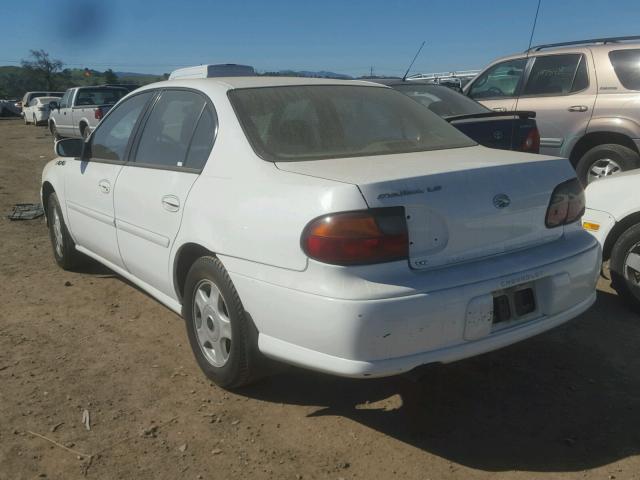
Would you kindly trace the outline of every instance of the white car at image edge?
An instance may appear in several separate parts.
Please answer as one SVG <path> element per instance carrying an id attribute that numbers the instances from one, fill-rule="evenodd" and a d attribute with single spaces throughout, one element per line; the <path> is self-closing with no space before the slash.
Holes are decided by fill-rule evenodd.
<path id="1" fill-rule="evenodd" d="M 601 259 L 600 245 L 579 225 L 585 197 L 568 160 L 490 149 L 478 145 L 414 100 L 385 86 L 367 82 L 257 77 L 178 79 L 147 85 L 126 96 L 107 114 L 87 140 L 67 139 L 56 143 L 57 158 L 48 163 L 43 172 L 42 192 L 56 263 L 71 270 L 83 254 L 101 262 L 183 316 L 194 356 L 206 375 L 224 388 L 238 387 L 252 380 L 264 356 L 300 366 L 347 377 L 376 377 L 399 374 L 428 363 L 449 362 L 494 350 L 551 329 L 579 315 L 593 304 Z"/>
<path id="2" fill-rule="evenodd" d="M 640 170 L 632 170 L 589 184 L 586 190 L 587 209 L 583 218 L 583 227 L 598 239 L 603 249 L 603 261 L 607 261 L 613 287 L 632 309 L 640 313 Z"/>

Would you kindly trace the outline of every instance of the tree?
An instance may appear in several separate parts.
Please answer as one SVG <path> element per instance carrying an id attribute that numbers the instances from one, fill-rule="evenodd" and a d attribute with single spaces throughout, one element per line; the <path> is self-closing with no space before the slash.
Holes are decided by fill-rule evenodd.
<path id="1" fill-rule="evenodd" d="M 116 74 L 114 73 L 112 69 L 109 69 L 104 72 L 105 83 L 110 84 L 114 84 L 118 83 L 118 78 Z"/>
<path id="2" fill-rule="evenodd" d="M 22 60 L 22 67 L 34 76 L 42 81 L 48 90 L 54 90 L 54 84 L 55 74 L 61 70 L 63 65 L 63 61 L 56 59 L 51 59 L 48 53 L 41 49 L 42 50 L 30 50 L 30 60 Z"/>

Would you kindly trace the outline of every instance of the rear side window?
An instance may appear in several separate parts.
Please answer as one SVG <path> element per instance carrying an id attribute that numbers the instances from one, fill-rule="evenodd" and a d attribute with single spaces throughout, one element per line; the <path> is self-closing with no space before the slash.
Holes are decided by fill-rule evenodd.
<path id="1" fill-rule="evenodd" d="M 626 89 L 633 90 L 640 90 L 640 49 L 630 49 L 626 50 L 616 50 L 609 52 L 609 57 L 618 78 L 621 83 Z"/>
<path id="2" fill-rule="evenodd" d="M 471 87 L 469 94 L 470 98 L 481 99 L 491 99 L 510 98 L 516 96 L 516 91 L 522 77 L 527 61 L 526 57 L 503 62 L 492 67 L 480 75 Z"/>
<path id="3" fill-rule="evenodd" d="M 131 133 L 147 102 L 153 94 L 153 92 L 146 92 L 141 94 L 131 97 L 116 107 L 99 125 L 91 137 L 92 158 L 114 161 L 124 161 L 124 158 Z"/>
<path id="4" fill-rule="evenodd" d="M 205 98 L 201 95 L 191 91 L 175 90 L 166 90 L 160 96 L 146 122 L 135 156 L 135 162 L 144 165 L 163 167 L 179 167 L 184 165 L 189 145 L 199 118 L 205 106 Z"/>
<path id="5" fill-rule="evenodd" d="M 582 76 L 577 82 L 584 84 L 584 76 L 586 73 L 586 67 L 580 71 L 579 66 L 582 62 L 582 55 L 578 54 L 570 54 L 568 55 L 557 55 L 541 56 L 536 58 L 525 88 L 523 94 L 527 96 L 565 95 L 577 90 L 573 88 L 578 72 Z"/>
<path id="6" fill-rule="evenodd" d="M 189 168 L 201 170 L 204 166 L 208 158 L 210 152 L 213 145 L 216 125 L 216 119 L 211 107 L 207 105 L 202 113 L 197 125 L 191 141 L 185 162 L 183 166 Z"/>

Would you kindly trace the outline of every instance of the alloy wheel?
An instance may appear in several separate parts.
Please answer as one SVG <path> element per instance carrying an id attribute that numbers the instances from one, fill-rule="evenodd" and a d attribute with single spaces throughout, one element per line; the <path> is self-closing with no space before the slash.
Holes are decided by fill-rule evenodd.
<path id="1" fill-rule="evenodd" d="M 226 301 L 219 289 L 211 280 L 203 279 L 196 285 L 193 301 L 193 320 L 199 347 L 202 353 L 209 363 L 215 367 L 223 367 L 228 361 L 232 343 L 232 332 L 230 319 Z"/>

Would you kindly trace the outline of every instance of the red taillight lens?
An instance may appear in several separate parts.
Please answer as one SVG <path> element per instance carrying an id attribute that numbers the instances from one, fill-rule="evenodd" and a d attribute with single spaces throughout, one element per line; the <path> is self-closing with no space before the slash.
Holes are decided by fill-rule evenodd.
<path id="1" fill-rule="evenodd" d="M 373 264 L 404 259 L 408 258 L 408 235 L 403 207 L 393 207 L 332 214 L 315 219 L 308 224 L 302 233 L 301 244 L 304 252 L 310 257 L 321 262 L 339 265 Z"/>
<path id="2" fill-rule="evenodd" d="M 100 108 L 96 108 L 95 110 L 94 108 L 94 116 L 96 120 L 101 120 L 103 117 L 103 113 L 101 109 Z"/>
<path id="3" fill-rule="evenodd" d="M 548 228 L 553 228 L 558 226 L 572 223 L 580 219 L 584 213 L 585 209 L 585 200 L 584 191 L 578 179 L 574 178 L 559 185 L 554 189 L 546 215 L 545 224 Z"/>
<path id="4" fill-rule="evenodd" d="M 539 153 L 540 145 L 540 136 L 539 131 L 536 126 L 530 130 L 521 147 L 521 151 L 532 153 Z"/>

